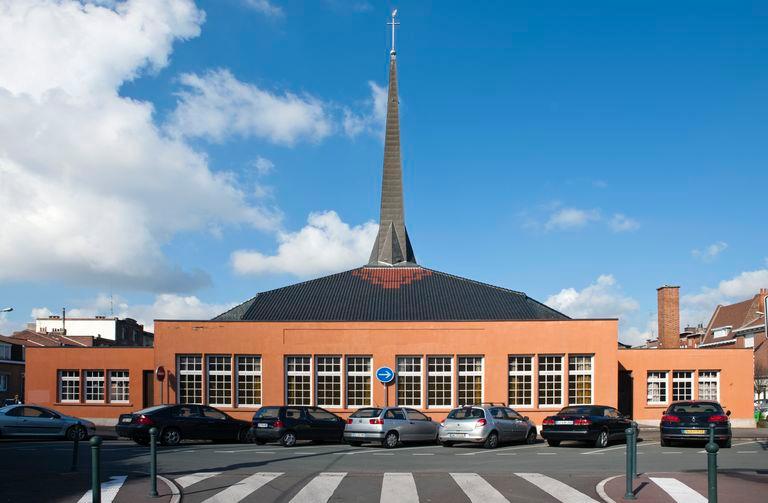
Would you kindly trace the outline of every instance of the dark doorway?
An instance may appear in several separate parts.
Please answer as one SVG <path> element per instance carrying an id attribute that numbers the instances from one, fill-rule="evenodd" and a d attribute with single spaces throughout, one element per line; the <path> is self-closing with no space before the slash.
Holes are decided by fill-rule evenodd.
<path id="1" fill-rule="evenodd" d="M 633 379 L 631 371 L 623 370 L 619 370 L 618 381 L 618 409 L 624 416 L 632 417 L 633 411 Z"/>
<path id="2" fill-rule="evenodd" d="M 143 370 L 143 409 L 154 405 L 154 372 L 151 370 Z"/>

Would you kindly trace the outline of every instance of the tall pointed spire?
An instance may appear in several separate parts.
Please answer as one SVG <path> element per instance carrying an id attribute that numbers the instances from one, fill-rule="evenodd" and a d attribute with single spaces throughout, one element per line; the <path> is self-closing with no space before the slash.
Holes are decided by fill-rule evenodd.
<path id="1" fill-rule="evenodd" d="M 395 27 L 399 23 L 395 21 L 396 9 L 392 14 L 392 48 L 390 52 L 389 81 L 386 121 L 380 223 L 378 234 L 369 261 L 369 265 L 414 265 L 416 261 L 404 221 L 403 185 L 400 146 L 399 111 L 396 58 L 394 33 Z"/>

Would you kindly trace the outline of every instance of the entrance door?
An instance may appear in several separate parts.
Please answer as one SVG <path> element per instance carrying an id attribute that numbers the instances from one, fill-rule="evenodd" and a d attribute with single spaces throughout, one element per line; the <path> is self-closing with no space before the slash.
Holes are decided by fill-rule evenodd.
<path id="1" fill-rule="evenodd" d="M 618 379 L 618 408 L 622 415 L 629 417 L 633 417 L 633 379 L 631 371 L 621 370 L 620 369 Z"/>
<path id="2" fill-rule="evenodd" d="M 151 370 L 143 370 L 143 409 L 154 405 L 154 372 Z"/>

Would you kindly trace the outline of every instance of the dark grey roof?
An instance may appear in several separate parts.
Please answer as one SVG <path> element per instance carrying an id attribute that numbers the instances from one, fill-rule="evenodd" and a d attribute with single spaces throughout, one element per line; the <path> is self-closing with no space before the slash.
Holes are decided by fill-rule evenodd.
<path id="1" fill-rule="evenodd" d="M 213 321 L 439 321 L 568 320 L 567 316 L 521 293 L 421 267 L 364 267 L 261 293 L 240 305 L 216 317 Z"/>

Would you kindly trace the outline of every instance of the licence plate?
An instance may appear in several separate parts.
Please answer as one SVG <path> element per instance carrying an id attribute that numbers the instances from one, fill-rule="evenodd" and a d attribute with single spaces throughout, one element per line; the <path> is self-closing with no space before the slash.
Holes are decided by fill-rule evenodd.
<path id="1" fill-rule="evenodd" d="M 702 429 L 689 429 L 687 430 L 683 430 L 684 435 L 685 434 L 698 435 L 702 435 L 706 433 L 706 430 Z"/>
<path id="2" fill-rule="evenodd" d="M 121 420 L 122 423 L 130 423 L 132 419 L 131 417 L 126 417 Z"/>
<path id="3" fill-rule="evenodd" d="M 463 438 L 467 436 L 467 434 L 459 433 L 453 433 L 449 434 L 449 437 L 454 438 Z"/>
<path id="4" fill-rule="evenodd" d="M 267 423 L 258 423 L 257 426 L 259 428 L 268 428 L 269 426 L 269 424 Z"/>
<path id="5" fill-rule="evenodd" d="M 363 433 L 350 433 L 349 436 L 354 437 L 363 437 L 366 435 Z"/>
<path id="6" fill-rule="evenodd" d="M 554 422 L 557 425 L 572 425 L 575 423 L 571 420 L 558 420 Z"/>

